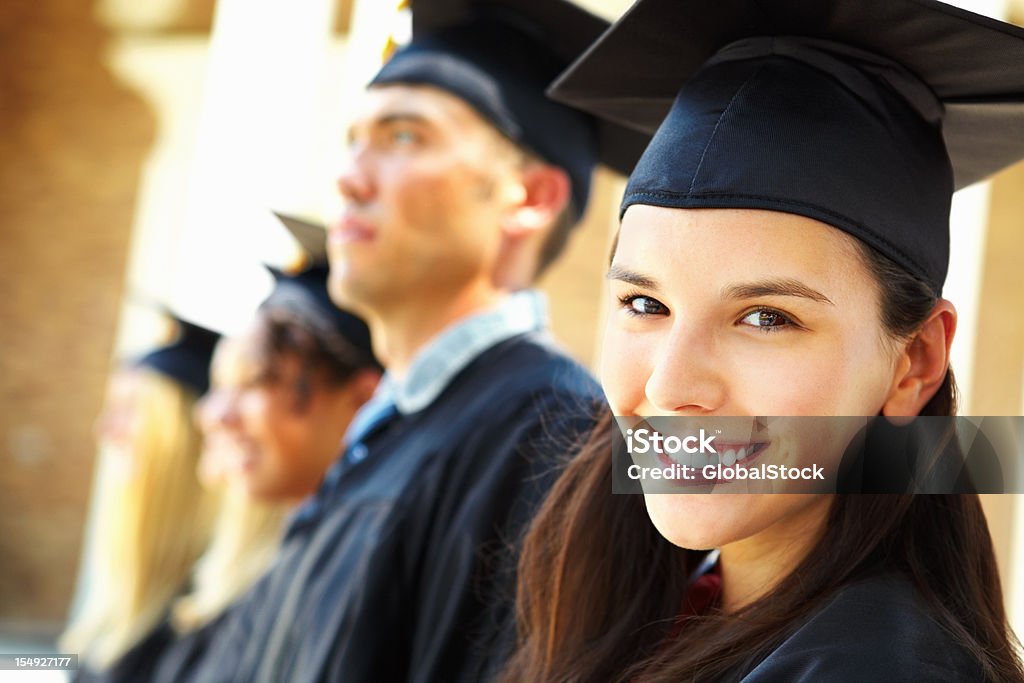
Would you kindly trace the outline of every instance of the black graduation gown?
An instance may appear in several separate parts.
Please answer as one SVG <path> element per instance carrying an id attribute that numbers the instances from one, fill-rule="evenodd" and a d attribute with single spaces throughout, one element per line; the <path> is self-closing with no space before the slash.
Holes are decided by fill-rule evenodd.
<path id="1" fill-rule="evenodd" d="M 345 471 L 333 490 L 320 489 L 320 518 L 291 527 L 276 565 L 232 611 L 188 680 L 205 682 L 436 681 L 482 680 L 499 668 L 506 649 L 501 646 L 514 592 L 507 566 L 508 552 L 557 474 L 557 466 L 578 449 L 578 441 L 592 426 L 600 390 L 586 371 L 555 349 L 543 334 L 528 333 L 497 344 L 470 363 L 428 408 L 398 419 L 365 440 L 370 455 Z"/>
<path id="2" fill-rule="evenodd" d="M 153 673 L 149 678 L 134 680 L 150 680 L 173 681 L 186 680 L 188 673 L 203 656 L 209 647 L 211 640 L 219 634 L 221 626 L 228 617 L 229 609 L 225 611 L 204 625 L 186 633 L 176 633 L 152 667 Z"/>
<path id="3" fill-rule="evenodd" d="M 153 674 L 155 665 L 174 638 L 174 631 L 167 620 L 162 620 L 158 625 L 110 666 L 102 670 L 94 669 L 80 663 L 80 667 L 72 677 L 72 683 L 132 683 L 149 680 Z"/>
<path id="4" fill-rule="evenodd" d="M 984 681 L 979 663 L 957 644 L 937 622 L 920 594 L 905 576 L 890 573 L 877 575 L 843 588 L 819 611 L 802 625 L 766 658 L 746 674 L 735 678 L 745 683 L 817 683 L 821 681 L 840 683 L 869 681 L 877 683 Z"/>
<path id="5" fill-rule="evenodd" d="M 224 616 L 223 614 L 201 627 L 183 634 L 178 633 L 171 624 L 169 617 L 165 618 L 144 638 L 107 669 L 100 671 L 82 665 L 72 678 L 72 683 L 136 683 L 153 680 L 158 676 L 165 676 L 167 680 L 177 680 L 183 671 L 187 671 L 207 647 L 210 639 L 217 631 Z"/>

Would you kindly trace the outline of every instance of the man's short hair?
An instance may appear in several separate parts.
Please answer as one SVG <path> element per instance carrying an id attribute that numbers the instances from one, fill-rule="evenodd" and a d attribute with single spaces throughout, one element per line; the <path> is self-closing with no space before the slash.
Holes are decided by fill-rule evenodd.
<path id="1" fill-rule="evenodd" d="M 563 252 L 569 240 L 570 235 L 577 222 L 575 216 L 575 211 L 570 200 L 558 215 L 551 226 L 539 253 L 538 263 L 534 278 L 539 278 L 547 269 Z"/>

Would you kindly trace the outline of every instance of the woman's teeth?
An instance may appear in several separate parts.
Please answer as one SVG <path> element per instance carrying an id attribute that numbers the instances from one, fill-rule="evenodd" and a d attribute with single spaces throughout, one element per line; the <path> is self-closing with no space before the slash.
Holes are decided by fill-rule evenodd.
<path id="1" fill-rule="evenodd" d="M 672 459 L 679 464 L 690 467 L 701 468 L 708 465 L 716 466 L 720 463 L 724 466 L 731 466 L 744 460 L 755 453 L 759 444 L 750 444 L 739 449 L 731 448 L 717 454 L 708 453 L 704 454 L 698 453 L 691 454 L 681 453 L 672 454 Z"/>

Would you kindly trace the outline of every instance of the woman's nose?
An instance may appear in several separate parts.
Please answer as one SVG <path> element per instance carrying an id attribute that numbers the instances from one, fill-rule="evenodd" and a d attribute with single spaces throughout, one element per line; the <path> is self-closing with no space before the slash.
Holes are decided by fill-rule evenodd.
<path id="1" fill-rule="evenodd" d="M 201 431 L 207 434 L 231 424 L 233 420 L 233 400 L 223 390 L 213 390 L 201 398 L 195 407 L 194 420 Z"/>
<path id="2" fill-rule="evenodd" d="M 677 324 L 657 351 L 651 371 L 645 386 L 646 400 L 660 414 L 707 414 L 720 411 L 725 406 L 728 396 L 728 390 L 721 363 L 716 359 L 716 340 L 703 330 L 687 328 L 684 324 Z"/>

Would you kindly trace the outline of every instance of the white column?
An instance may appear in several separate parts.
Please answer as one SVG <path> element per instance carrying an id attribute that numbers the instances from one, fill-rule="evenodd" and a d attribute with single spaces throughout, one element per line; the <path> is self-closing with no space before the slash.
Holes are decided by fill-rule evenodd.
<path id="1" fill-rule="evenodd" d="M 988 217 L 989 183 L 985 182 L 965 189 L 954 195 L 951 216 L 951 259 L 943 295 L 956 306 L 958 313 L 958 326 L 951 353 L 951 362 L 961 393 L 960 413 L 968 415 L 971 411 L 978 312 L 981 305 L 980 297 L 981 277 Z M 1003 20 L 1007 11 L 1007 0 L 945 0 L 964 9 Z"/>
<path id="2" fill-rule="evenodd" d="M 219 0 L 214 23 L 202 111 L 188 192 L 182 199 L 186 206 L 177 248 L 174 299 L 195 318 L 232 330 L 245 325 L 253 308 L 266 293 L 270 282 L 258 265 L 260 259 L 280 263 L 282 254 L 294 253 L 294 247 L 269 213 L 272 208 L 302 213 L 304 208 L 317 205 L 319 189 L 315 159 L 323 143 L 318 122 L 323 103 L 322 76 L 330 46 L 332 0 Z"/>

